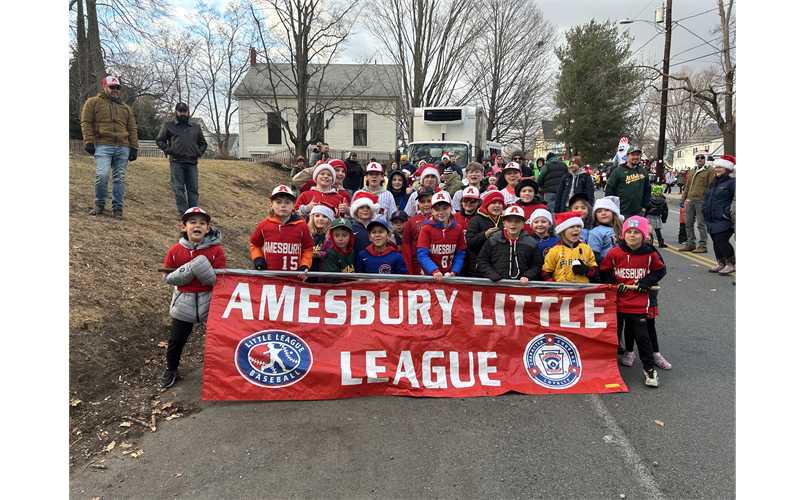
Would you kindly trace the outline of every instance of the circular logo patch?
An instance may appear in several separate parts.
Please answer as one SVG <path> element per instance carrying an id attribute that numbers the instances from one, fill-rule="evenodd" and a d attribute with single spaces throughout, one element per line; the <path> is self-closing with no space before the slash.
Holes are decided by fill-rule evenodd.
<path id="1" fill-rule="evenodd" d="M 265 330 L 254 334 L 241 340 L 235 352 L 235 362 L 239 371 L 243 377 L 256 385 L 271 388 L 279 388 L 291 385 L 302 379 L 309 371 L 312 365 L 312 356 L 309 346 L 300 337 L 287 331 L 273 330 Z"/>
<path id="2" fill-rule="evenodd" d="M 562 389 L 572 387 L 580 378 L 582 367 L 578 349 L 568 338 L 555 334 L 542 334 L 533 338 L 526 347 L 523 358 L 525 367 L 532 380 L 543 387 L 555 389 Z"/>

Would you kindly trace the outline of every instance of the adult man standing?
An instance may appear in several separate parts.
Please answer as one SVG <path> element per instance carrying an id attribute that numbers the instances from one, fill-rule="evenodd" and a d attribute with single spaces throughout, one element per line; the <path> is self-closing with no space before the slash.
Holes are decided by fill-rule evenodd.
<path id="1" fill-rule="evenodd" d="M 202 156 L 207 148 L 207 143 L 199 125 L 189 120 L 189 109 L 187 104 L 179 102 L 175 108 L 175 119 L 164 122 L 156 139 L 156 145 L 169 157 L 170 169 L 170 181 L 173 187 L 179 218 L 190 208 L 198 206 L 198 158 Z"/>
<path id="2" fill-rule="evenodd" d="M 714 168 L 705 164 L 706 158 L 702 152 L 695 155 L 696 166 L 694 171 L 688 173 L 688 178 L 680 199 L 680 207 L 683 203 L 685 207 L 685 220 L 687 240 L 687 245 L 678 251 L 692 251 L 692 253 L 707 253 L 707 238 L 706 227 L 702 211 L 702 203 L 704 199 L 704 194 L 715 174 Z M 696 243 L 696 236 L 694 230 L 694 222 L 698 228 L 699 234 L 698 247 Z"/>
<path id="3" fill-rule="evenodd" d="M 624 219 L 637 215 L 645 217 L 645 213 L 650 204 L 651 188 L 647 171 L 640 166 L 642 150 L 635 146 L 631 146 L 626 153 L 626 163 L 614 168 L 608 180 L 605 196 L 618 196 L 620 200 L 620 212 Z"/>
<path id="4" fill-rule="evenodd" d="M 511 161 L 519 164 L 521 169 L 522 175 L 523 178 L 530 177 L 534 177 L 534 172 L 532 168 L 527 164 L 526 159 L 524 155 L 521 150 L 516 150 L 512 153 L 512 157 Z"/>
<path id="5" fill-rule="evenodd" d="M 325 162 L 329 161 L 330 157 L 329 152 L 329 147 L 328 143 L 322 143 L 320 152 L 314 156 L 313 164 L 314 166 L 320 161 Z"/>
<path id="6" fill-rule="evenodd" d="M 481 163 L 483 167 L 483 172 L 484 176 L 492 172 L 492 168 L 490 165 L 491 158 L 488 155 L 483 157 Z"/>
<path id="7" fill-rule="evenodd" d="M 108 75 L 103 81 L 103 91 L 87 100 L 82 111 L 81 121 L 82 133 L 85 144 L 85 151 L 94 156 L 96 173 L 95 178 L 95 205 L 89 214 L 98 215 L 103 212 L 108 195 L 108 182 L 111 169 L 113 183 L 112 194 L 112 210 L 115 219 L 122 220 L 125 174 L 127 163 L 136 160 L 138 148 L 137 128 L 131 108 L 120 99 L 121 86 L 117 78 Z"/>
<path id="8" fill-rule="evenodd" d="M 536 181 L 539 186 L 542 190 L 544 200 L 550 211 L 555 209 L 558 188 L 562 178 L 568 173 L 568 166 L 552 152 L 549 152 L 546 157 L 546 162 L 539 174 Z"/>
<path id="9" fill-rule="evenodd" d="M 357 160 L 357 154 L 354 152 L 349 152 L 344 162 L 346 166 L 346 176 L 343 183 L 343 188 L 352 196 L 357 191 L 363 188 L 365 172 L 360 164 Z"/>

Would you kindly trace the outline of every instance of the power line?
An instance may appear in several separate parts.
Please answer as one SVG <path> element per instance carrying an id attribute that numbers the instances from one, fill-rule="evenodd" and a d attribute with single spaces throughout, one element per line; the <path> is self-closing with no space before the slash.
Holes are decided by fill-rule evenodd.
<path id="1" fill-rule="evenodd" d="M 671 57 L 672 59 L 675 58 L 684 53 L 702 46 L 708 44 L 707 42 L 706 42 L 693 47 L 691 47 L 683 51 L 676 54 Z M 722 37 L 717 37 L 710 41 L 714 41 L 718 40 Z"/>
<path id="2" fill-rule="evenodd" d="M 634 53 L 638 52 L 649 43 L 660 35 L 664 33 L 661 32 L 659 33 L 658 33 L 653 37 L 647 41 L 644 45 L 632 52 Z"/>
<path id="3" fill-rule="evenodd" d="M 632 19 L 637 19 L 637 18 L 646 8 L 654 3 L 655 3 L 656 0 L 652 0 L 636 15 L 631 18 Z"/>
<path id="4" fill-rule="evenodd" d="M 718 10 L 718 7 L 703 12 L 677 20 L 677 22 L 692 18 L 701 15 Z"/>
<path id="5" fill-rule="evenodd" d="M 679 26 L 695 36 L 715 49 L 719 49 L 702 38 L 697 34 L 693 32 L 684 26 L 680 24 L 676 24 Z"/>
<path id="6" fill-rule="evenodd" d="M 700 59 L 711 56 L 713 55 L 722 53 L 722 50 L 719 49 L 718 51 L 698 57 L 684 61 L 672 64 L 669 67 L 687 63 L 688 62 L 694 61 Z M 732 46 L 734 47 L 730 47 L 730 50 L 732 50 L 736 47 Z"/>

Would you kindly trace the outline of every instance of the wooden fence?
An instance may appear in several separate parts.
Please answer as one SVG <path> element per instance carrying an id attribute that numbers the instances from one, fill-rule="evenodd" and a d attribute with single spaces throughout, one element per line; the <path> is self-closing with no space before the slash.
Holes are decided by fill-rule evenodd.
<path id="1" fill-rule="evenodd" d="M 139 140 L 138 157 L 161 158 L 168 158 L 159 147 L 157 147 L 154 141 Z M 88 155 L 84 149 L 84 142 L 80 140 L 72 140 L 71 138 L 69 148 L 70 154 L 79 154 Z M 221 159 L 216 155 L 205 151 L 203 158 L 208 159 Z M 229 160 L 234 160 L 252 162 L 257 161 L 253 158 L 240 158 L 230 157 Z"/>
<path id="2" fill-rule="evenodd" d="M 295 164 L 295 154 L 291 149 L 287 148 L 275 152 L 250 155 L 256 162 L 269 162 L 284 165 L 289 167 Z M 372 159 L 374 159 L 386 167 L 390 167 L 391 162 L 398 161 L 395 152 L 381 151 L 354 151 L 357 155 L 357 161 L 363 165 L 367 164 Z M 342 160 L 346 159 L 347 150 L 339 150 L 330 148 L 329 157 Z M 310 146 L 307 151 L 306 160 L 312 164 L 312 160 L 316 156 L 313 151 L 314 147 Z"/>

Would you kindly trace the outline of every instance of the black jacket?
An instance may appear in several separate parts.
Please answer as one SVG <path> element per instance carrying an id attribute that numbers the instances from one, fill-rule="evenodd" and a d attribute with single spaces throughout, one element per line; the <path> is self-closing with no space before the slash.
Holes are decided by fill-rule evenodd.
<path id="1" fill-rule="evenodd" d="M 467 251 L 464 266 L 467 268 L 470 275 L 476 276 L 480 275 L 480 271 L 477 269 L 476 264 L 477 257 L 487 240 L 485 232 L 489 229 L 494 227 L 498 227 L 502 230 L 502 215 L 498 217 L 497 225 L 490 216 L 480 209 L 479 209 L 474 217 L 469 221 L 465 235 L 467 246 Z"/>
<path id="2" fill-rule="evenodd" d="M 559 213 L 564 212 L 570 198 L 580 193 L 586 193 L 591 204 L 595 203 L 595 186 L 592 177 L 587 173 L 583 171 L 579 171 L 576 180 L 576 184 L 572 186 L 573 176 L 569 171 L 561 179 L 557 192 L 557 196 L 555 201 L 554 212 Z"/>
<path id="3" fill-rule="evenodd" d="M 520 232 L 519 238 L 510 244 L 502 229 L 491 234 L 482 248 L 477 258 L 477 268 L 480 274 L 494 282 L 504 279 L 518 279 L 525 276 L 530 281 L 539 279 L 543 263 L 543 259 L 537 241 L 524 231 Z"/>
<path id="4" fill-rule="evenodd" d="M 164 122 L 155 142 L 158 147 L 168 155 L 170 162 L 189 163 L 194 164 L 198 164 L 198 158 L 202 156 L 206 150 L 208 145 L 199 124 L 189 121 L 185 124 L 181 123 L 177 118 L 173 120 Z"/>
<path id="5" fill-rule="evenodd" d="M 547 170 L 542 180 L 539 184 L 542 189 L 543 193 L 557 193 L 561 180 L 568 171 L 568 166 L 561 160 L 553 156 L 550 161 L 545 164 L 542 168 Z"/>
<path id="6" fill-rule="evenodd" d="M 646 212 L 646 215 L 660 216 L 663 223 L 667 221 L 668 214 L 669 212 L 665 196 L 663 195 L 652 195 L 650 198 L 650 202 L 649 207 Z"/>
<path id="7" fill-rule="evenodd" d="M 344 189 L 353 190 L 360 190 L 363 186 L 363 180 L 365 173 L 359 162 L 346 159 L 344 162 L 346 166 L 346 175 L 343 184 Z"/>

